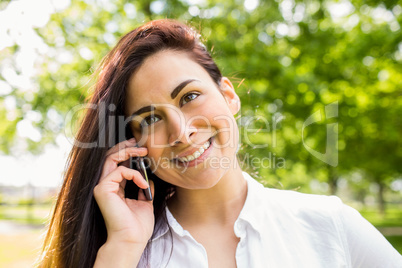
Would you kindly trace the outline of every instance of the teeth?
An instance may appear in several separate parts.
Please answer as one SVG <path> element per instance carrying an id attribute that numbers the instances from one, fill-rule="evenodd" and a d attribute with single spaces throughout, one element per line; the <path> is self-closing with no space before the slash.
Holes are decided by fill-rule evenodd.
<path id="1" fill-rule="evenodd" d="M 210 142 L 208 141 L 201 147 L 206 150 L 210 145 Z"/>
<path id="2" fill-rule="evenodd" d="M 209 148 L 211 142 L 207 141 L 200 147 L 198 151 L 194 152 L 193 154 L 186 157 L 177 158 L 179 159 L 177 160 L 184 162 L 188 162 L 198 158 L 199 157 L 203 154 L 205 150 Z"/>

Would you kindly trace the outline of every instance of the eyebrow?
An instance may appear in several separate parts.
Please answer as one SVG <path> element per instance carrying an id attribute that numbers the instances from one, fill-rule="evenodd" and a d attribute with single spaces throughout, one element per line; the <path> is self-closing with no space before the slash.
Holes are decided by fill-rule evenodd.
<path id="1" fill-rule="evenodd" d="M 132 118 L 140 114 L 152 111 L 156 110 L 155 109 L 155 107 L 151 105 L 149 106 L 143 107 L 133 113 L 132 114 L 131 116 Z"/>
<path id="2" fill-rule="evenodd" d="M 171 98 L 174 99 L 180 92 L 180 91 L 190 83 L 194 81 L 199 81 L 195 79 L 189 79 L 187 80 L 186 80 L 181 83 L 177 86 L 175 87 L 171 94 Z"/>
<path id="3" fill-rule="evenodd" d="M 200 80 L 193 79 L 189 79 L 182 82 L 177 86 L 174 88 L 171 94 L 171 98 L 173 99 L 177 97 L 177 96 L 183 88 L 184 88 L 190 83 L 194 81 L 198 81 Z M 131 117 L 133 117 L 147 112 L 154 111 L 155 109 L 155 107 L 151 105 L 149 106 L 143 107 L 133 113 L 132 113 Z"/>

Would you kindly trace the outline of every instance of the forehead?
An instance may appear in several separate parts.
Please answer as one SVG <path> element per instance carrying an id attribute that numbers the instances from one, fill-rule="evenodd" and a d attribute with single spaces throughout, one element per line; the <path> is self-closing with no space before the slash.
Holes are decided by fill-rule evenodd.
<path id="1" fill-rule="evenodd" d="M 195 79 L 200 81 L 204 84 L 214 84 L 212 79 L 203 67 L 190 58 L 188 54 L 184 52 L 165 50 L 167 51 L 160 51 L 146 59 L 142 65 L 130 79 L 127 92 L 127 109 L 132 110 L 137 109 L 143 106 L 153 103 L 163 102 L 167 98 L 171 100 L 170 94 L 174 88 L 182 82 L 189 79 Z"/>

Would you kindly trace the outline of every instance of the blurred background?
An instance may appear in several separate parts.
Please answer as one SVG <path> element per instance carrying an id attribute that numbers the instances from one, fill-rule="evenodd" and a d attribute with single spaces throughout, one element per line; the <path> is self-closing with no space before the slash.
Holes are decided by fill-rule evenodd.
<path id="1" fill-rule="evenodd" d="M 74 123 L 65 119 L 69 111 L 83 102 L 90 92 L 91 76 L 97 64 L 125 33 L 151 19 L 172 18 L 187 22 L 200 32 L 206 45 L 226 77 L 231 78 L 242 101 L 242 108 L 237 118 L 241 133 L 239 160 L 245 170 L 269 187 L 297 190 L 301 192 L 340 196 L 344 202 L 357 209 L 384 234 L 389 241 L 402 253 L 402 34 L 402 4 L 396 0 L 383 1 L 313 0 L 223 0 L 219 1 L 199 0 L 114 1 L 102 0 L 20 0 L 10 1 L 0 0 L 0 267 L 29 267 L 34 260 L 42 240 L 42 235 L 62 180 L 62 174 L 76 129 Z"/>

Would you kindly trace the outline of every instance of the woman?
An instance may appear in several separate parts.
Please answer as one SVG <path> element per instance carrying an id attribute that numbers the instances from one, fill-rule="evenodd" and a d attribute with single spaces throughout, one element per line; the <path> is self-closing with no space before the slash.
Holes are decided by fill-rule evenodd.
<path id="1" fill-rule="evenodd" d="M 238 131 L 233 115 L 239 111 L 240 102 L 229 79 L 223 76 L 194 31 L 185 25 L 171 20 L 160 20 L 150 22 L 128 33 L 107 56 L 100 67 L 98 82 L 89 103 L 93 104 L 85 116 L 77 136 L 77 143 L 70 155 L 69 165 L 46 239 L 40 267 L 51 267 L 197 267 L 396 267 L 402 265 L 401 257 L 384 238 L 354 210 L 344 205 L 335 197 L 314 196 L 285 191 L 266 189 L 241 170 L 236 158 Z M 149 202 L 140 188 L 145 189 L 149 186 L 140 173 L 128 167 L 129 157 L 145 157 L 149 159 L 150 186 L 154 200 Z"/>

